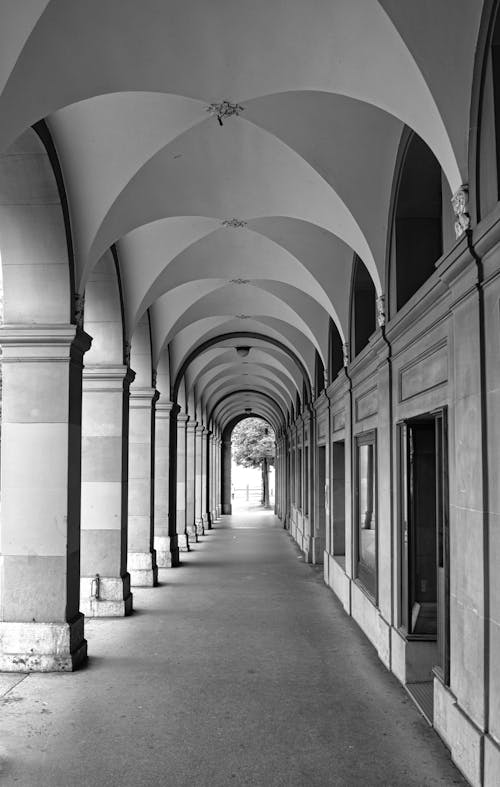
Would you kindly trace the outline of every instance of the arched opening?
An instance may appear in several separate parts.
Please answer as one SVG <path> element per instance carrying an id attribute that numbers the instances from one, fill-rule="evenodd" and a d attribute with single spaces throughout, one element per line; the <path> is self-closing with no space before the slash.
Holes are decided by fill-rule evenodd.
<path id="1" fill-rule="evenodd" d="M 233 513 L 233 506 L 242 507 L 262 506 L 268 508 L 273 505 L 275 493 L 274 473 L 275 453 L 275 433 L 271 425 L 261 417 L 242 415 L 232 420 L 223 431 L 222 440 L 223 455 L 222 460 L 222 501 L 223 513 Z"/>
<path id="2" fill-rule="evenodd" d="M 423 284 L 433 272 L 435 264 L 443 252 L 443 188 L 441 167 L 435 156 L 423 140 L 415 133 L 406 131 L 400 148 L 401 162 L 397 175 L 398 181 L 394 214 L 391 260 L 390 299 L 392 314 L 401 309 Z"/>
<path id="3" fill-rule="evenodd" d="M 360 353 L 368 343 L 369 338 L 375 329 L 376 321 L 376 291 L 371 277 L 366 267 L 360 258 L 355 256 L 352 282 L 351 299 L 351 345 L 354 357 Z"/>
<path id="4" fill-rule="evenodd" d="M 328 361 L 328 383 L 331 384 L 343 367 L 343 349 L 341 337 L 337 327 L 332 319 L 330 317 L 329 328 Z"/>

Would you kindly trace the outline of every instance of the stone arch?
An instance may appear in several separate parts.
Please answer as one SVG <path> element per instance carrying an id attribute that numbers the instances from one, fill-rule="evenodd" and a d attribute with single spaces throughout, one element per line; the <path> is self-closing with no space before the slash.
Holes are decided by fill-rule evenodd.
<path id="1" fill-rule="evenodd" d="M 40 122 L 35 129 L 26 130 L 0 157 L 0 250 L 2 262 L 4 293 L 4 321 L 8 324 L 22 324 L 67 325 L 76 320 L 72 302 L 73 290 L 73 255 L 66 199 L 61 174 L 53 145 L 45 125 Z"/>
<path id="2" fill-rule="evenodd" d="M 270 422 L 262 415 L 255 415 L 244 413 L 233 417 L 225 426 L 222 431 L 222 446 L 221 469 L 221 505 L 223 514 L 232 514 L 231 490 L 232 486 L 231 477 L 231 467 L 232 463 L 231 442 L 233 430 L 237 424 L 248 418 L 259 418 L 267 424 L 275 431 Z"/>

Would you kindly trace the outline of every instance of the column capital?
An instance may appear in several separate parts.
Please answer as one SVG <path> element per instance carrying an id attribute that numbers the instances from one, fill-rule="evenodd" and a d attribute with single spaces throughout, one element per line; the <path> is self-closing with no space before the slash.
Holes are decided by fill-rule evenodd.
<path id="1" fill-rule="evenodd" d="M 197 422 L 192 420 L 188 417 L 188 421 L 186 425 L 186 427 L 187 431 L 191 432 L 195 432 L 198 425 L 198 423 Z"/>
<path id="2" fill-rule="evenodd" d="M 121 390 L 135 379 L 135 373 L 128 367 L 124 365 L 104 365 L 96 364 L 94 365 L 85 365 L 83 371 L 83 390 L 88 391 L 104 391 Z"/>
<path id="3" fill-rule="evenodd" d="M 178 413 L 177 418 L 178 425 L 179 424 L 187 425 L 187 424 L 189 420 L 189 416 L 186 414 L 182 413 Z"/>
<path id="4" fill-rule="evenodd" d="M 138 409 L 151 407 L 157 400 L 159 395 L 157 390 L 153 388 L 138 388 L 130 387 L 130 406 Z"/>
<path id="5" fill-rule="evenodd" d="M 172 402 L 167 400 L 163 400 L 160 398 L 156 403 L 156 413 L 158 417 L 168 418 L 173 410 L 176 406 L 176 404 Z"/>
<path id="6" fill-rule="evenodd" d="M 71 357 L 75 360 L 81 360 L 84 353 L 90 349 L 92 338 L 74 324 L 48 324 L 44 325 L 10 324 L 5 324 L 0 327 L 0 343 L 3 349 L 2 361 L 6 363 L 24 361 L 28 362 L 47 361 L 64 361 Z"/>

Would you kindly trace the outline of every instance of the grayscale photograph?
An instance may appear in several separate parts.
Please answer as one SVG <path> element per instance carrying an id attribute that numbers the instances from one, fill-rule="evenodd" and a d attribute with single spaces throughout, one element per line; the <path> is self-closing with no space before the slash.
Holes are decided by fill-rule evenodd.
<path id="1" fill-rule="evenodd" d="M 500 787 L 500 0 L 0 0 L 0 787 Z"/>

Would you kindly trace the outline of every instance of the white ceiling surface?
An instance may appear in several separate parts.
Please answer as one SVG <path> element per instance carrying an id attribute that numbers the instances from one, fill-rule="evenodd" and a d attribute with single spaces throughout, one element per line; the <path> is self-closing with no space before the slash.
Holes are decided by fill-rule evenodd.
<path id="1" fill-rule="evenodd" d="M 186 368 L 187 394 L 204 420 L 220 395 L 251 385 L 274 398 L 286 411 L 303 385 L 295 355 L 313 383 L 316 350 L 326 364 L 330 317 L 344 342 L 348 334 L 348 309 L 353 251 L 364 260 L 379 295 L 383 291 L 388 214 L 395 161 L 403 123 L 415 129 L 437 155 L 453 193 L 467 178 L 466 160 L 472 68 L 482 3 L 465 0 L 322 0 L 275 2 L 264 0 L 107 0 L 0 0 L 0 149 L 4 149 L 31 124 L 46 117 L 59 155 L 69 200 L 79 292 L 84 290 L 94 264 L 116 242 L 120 264 L 127 336 L 140 345 L 135 356 L 144 357 L 145 313 L 149 308 L 154 362 L 164 385 L 172 384 L 185 361 L 205 342 L 239 331 L 251 338 L 229 339 L 205 351 Z M 267 398 L 247 393 L 224 400 L 219 418 L 228 420 L 246 405 L 281 418 Z M 226 119 L 222 127 L 206 110 L 208 104 L 228 99 L 244 106 L 240 116 Z M 253 347 L 247 360 L 239 357 L 234 348 L 239 342 Z M 235 217 L 247 224 L 235 229 L 221 226 L 221 221 Z M 255 333 L 275 339 L 284 349 L 250 337 Z"/>

